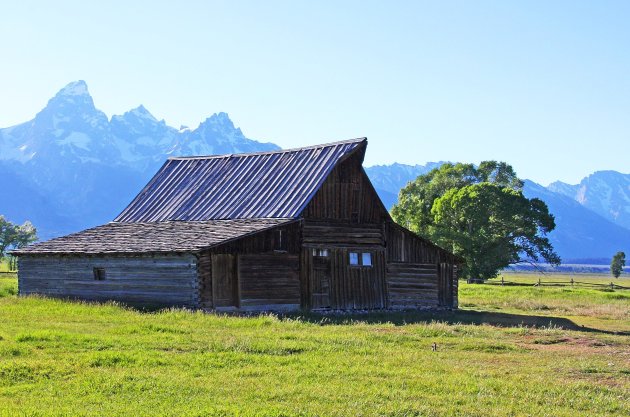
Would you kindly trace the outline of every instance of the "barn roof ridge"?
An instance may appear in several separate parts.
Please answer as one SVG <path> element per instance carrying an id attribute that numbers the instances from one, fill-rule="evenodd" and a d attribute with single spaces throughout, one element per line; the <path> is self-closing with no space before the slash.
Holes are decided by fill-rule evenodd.
<path id="1" fill-rule="evenodd" d="M 357 138 L 351 139 L 301 147 L 292 148 L 269 151 L 249 152 L 234 153 L 214 155 L 181 156 L 176 156 L 168 157 L 167 160 L 186 160 L 209 159 L 218 159 L 232 157 L 244 157 L 262 155 L 266 155 L 296 152 L 307 150 L 330 147 L 340 145 L 367 142 L 367 137 L 359 137 Z"/>

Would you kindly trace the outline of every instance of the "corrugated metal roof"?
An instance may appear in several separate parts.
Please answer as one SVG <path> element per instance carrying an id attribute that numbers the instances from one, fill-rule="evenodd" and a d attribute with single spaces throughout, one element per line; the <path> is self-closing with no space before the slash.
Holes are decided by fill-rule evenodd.
<path id="1" fill-rule="evenodd" d="M 236 219 L 234 220 L 213 220 L 201 222 L 188 222 L 174 221 L 154 223 L 118 223 L 114 222 L 48 241 L 34 244 L 12 252 L 16 255 L 89 254 L 160 253 L 183 252 L 196 252 L 249 234 L 297 221 L 293 219 Z"/>
<path id="2" fill-rule="evenodd" d="M 169 159 L 126 209 L 116 218 L 114 222 L 159 222 L 172 220 L 187 221 L 202 221 L 214 219 L 263 218 L 295 218 L 300 214 L 337 163 L 359 149 L 364 152 L 368 140 L 364 138 L 347 141 L 281 151 L 201 157 L 181 157 Z"/>

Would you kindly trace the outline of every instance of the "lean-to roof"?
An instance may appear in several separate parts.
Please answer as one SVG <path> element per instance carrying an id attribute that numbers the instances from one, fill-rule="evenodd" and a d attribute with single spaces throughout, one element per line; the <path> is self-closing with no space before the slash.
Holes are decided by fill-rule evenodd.
<path id="1" fill-rule="evenodd" d="M 235 239 L 267 229 L 294 222 L 294 219 L 234 219 L 228 220 L 193 221 L 174 221 L 147 223 L 138 222 L 134 223 L 113 222 L 76 233 L 32 245 L 12 252 L 17 255 L 85 254 L 89 255 L 110 254 L 157 253 L 196 252 Z"/>

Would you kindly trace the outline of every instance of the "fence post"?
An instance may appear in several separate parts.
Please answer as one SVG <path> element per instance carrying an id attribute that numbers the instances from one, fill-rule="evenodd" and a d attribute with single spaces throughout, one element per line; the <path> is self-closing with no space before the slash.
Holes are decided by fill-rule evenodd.
<path id="1" fill-rule="evenodd" d="M 541 278 L 539 278 L 538 281 L 538 286 L 541 286 Z"/>
<path id="2" fill-rule="evenodd" d="M 610 282 L 611 291 L 612 290 L 614 290 L 614 286 L 613 282 Z"/>
<path id="3" fill-rule="evenodd" d="M 570 283 L 571 283 L 571 287 L 575 286 L 574 285 L 574 280 L 572 277 Z"/>
<path id="4" fill-rule="evenodd" d="M 501 285 L 504 286 L 504 278 L 505 277 L 501 276 Z"/>

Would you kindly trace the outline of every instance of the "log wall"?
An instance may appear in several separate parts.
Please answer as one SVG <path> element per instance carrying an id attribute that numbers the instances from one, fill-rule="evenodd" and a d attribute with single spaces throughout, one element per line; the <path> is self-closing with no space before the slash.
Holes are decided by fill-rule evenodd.
<path id="1" fill-rule="evenodd" d="M 383 309 L 387 307 L 387 291 L 385 277 L 385 253 L 383 249 L 378 250 L 373 248 L 360 247 L 348 248 L 329 248 L 327 257 L 314 256 L 311 248 L 304 248 L 301 257 L 301 272 L 302 304 L 305 309 L 360 310 Z M 357 266 L 349 264 L 349 252 L 370 252 L 373 266 Z"/>
<path id="2" fill-rule="evenodd" d="M 300 274 L 299 255 L 301 248 L 301 222 L 297 221 L 288 225 L 273 228 L 235 240 L 202 252 L 199 256 L 198 278 L 199 282 L 201 306 L 208 308 L 229 308 L 246 310 L 293 309 L 300 309 Z"/>
<path id="3" fill-rule="evenodd" d="M 392 222 L 385 222 L 385 234 L 387 257 L 387 280 L 389 295 L 389 304 L 391 308 L 457 308 L 457 282 L 456 259 L 453 255 Z"/>
<path id="4" fill-rule="evenodd" d="M 164 255 L 131 257 L 111 256 L 20 256 L 18 282 L 20 295 L 39 294 L 53 297 L 72 298 L 88 300 L 115 300 L 134 305 L 157 306 L 181 306 L 196 307 L 199 301 L 198 294 L 197 264 L 195 255 Z M 94 268 L 101 268 L 104 272 L 104 280 L 95 279 Z"/>
<path id="5" fill-rule="evenodd" d="M 436 264 L 404 263 L 387 263 L 387 280 L 389 300 L 390 307 L 394 309 L 431 308 L 437 308 L 440 304 L 438 297 L 438 269 Z"/>
<path id="6" fill-rule="evenodd" d="M 238 278 L 240 291 L 240 305 L 244 310 L 249 307 L 267 309 L 279 308 L 284 309 L 300 309 L 299 256 L 294 254 L 272 253 L 270 254 L 238 255 Z"/>
<path id="7" fill-rule="evenodd" d="M 385 239 L 387 243 L 387 252 L 388 262 L 432 263 L 436 264 L 441 262 L 456 263 L 455 257 L 450 253 L 426 240 L 421 238 L 412 232 L 404 228 L 393 222 L 390 221 L 385 223 Z"/>
<path id="8" fill-rule="evenodd" d="M 384 248 L 384 240 L 382 224 L 358 224 L 334 222 L 316 221 L 307 220 L 304 223 L 302 235 L 303 235 L 303 246 L 315 248 L 348 247 L 376 247 L 382 249 Z"/>

